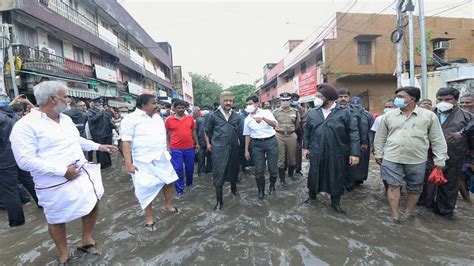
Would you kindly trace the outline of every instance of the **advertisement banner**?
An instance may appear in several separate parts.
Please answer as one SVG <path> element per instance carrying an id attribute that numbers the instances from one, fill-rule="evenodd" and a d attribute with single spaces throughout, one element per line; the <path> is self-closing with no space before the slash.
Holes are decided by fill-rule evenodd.
<path id="1" fill-rule="evenodd" d="M 128 92 L 131 94 L 137 95 L 137 96 L 142 94 L 143 92 L 143 88 L 141 86 L 131 82 L 128 82 Z"/>
<path id="2" fill-rule="evenodd" d="M 307 72 L 299 76 L 299 83 L 298 81 L 299 89 L 299 95 L 300 97 L 313 96 L 316 94 L 316 87 L 317 83 L 316 72 L 316 68 L 312 68 Z"/>
<path id="3" fill-rule="evenodd" d="M 98 79 L 108 81 L 114 83 L 118 82 L 117 81 L 117 72 L 114 70 L 98 65 L 94 65 L 95 72 L 97 80 Z"/>

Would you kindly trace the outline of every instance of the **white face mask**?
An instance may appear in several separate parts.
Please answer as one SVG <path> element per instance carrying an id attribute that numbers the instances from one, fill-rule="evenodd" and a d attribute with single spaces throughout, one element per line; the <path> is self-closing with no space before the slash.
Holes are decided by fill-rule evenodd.
<path id="1" fill-rule="evenodd" d="M 245 110 L 247 113 L 251 113 L 255 112 L 255 108 L 256 109 L 254 105 L 247 105 L 245 109 Z"/>
<path id="2" fill-rule="evenodd" d="M 314 107 L 316 108 L 320 108 L 323 104 L 324 103 L 322 99 L 318 97 L 317 96 L 314 100 Z"/>
<path id="3" fill-rule="evenodd" d="M 393 109 L 394 108 L 385 108 L 384 111 L 384 113 L 386 113 Z"/>
<path id="4" fill-rule="evenodd" d="M 439 102 L 436 106 L 439 111 L 441 112 L 445 112 L 450 110 L 454 108 L 453 104 L 446 102 Z"/>
<path id="5" fill-rule="evenodd" d="M 210 112 L 207 110 L 202 110 L 201 113 L 202 116 L 204 116 L 208 114 Z"/>

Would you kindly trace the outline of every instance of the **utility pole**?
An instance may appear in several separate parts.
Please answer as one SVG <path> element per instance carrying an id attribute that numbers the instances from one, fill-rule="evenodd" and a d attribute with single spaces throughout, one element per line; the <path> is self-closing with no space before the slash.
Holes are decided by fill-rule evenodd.
<path id="1" fill-rule="evenodd" d="M 424 5 L 424 1 L 422 0 L 418 0 L 419 18 L 420 39 L 421 53 L 421 88 L 422 86 L 421 93 L 421 97 L 423 98 L 427 98 L 427 64 L 426 49 L 425 30 L 425 26 Z"/>
<path id="2" fill-rule="evenodd" d="M 413 12 L 415 8 L 414 4 L 413 4 L 412 0 L 408 0 L 407 5 L 406 3 L 405 11 L 408 11 L 408 15 L 409 23 L 408 22 L 409 30 L 409 58 L 410 62 L 409 66 L 410 72 L 410 86 L 415 86 L 415 72 L 414 51 L 414 39 L 413 18 Z"/>
<path id="3" fill-rule="evenodd" d="M 8 43 L 8 47 L 6 47 L 8 56 L 8 62 L 9 60 L 11 79 L 15 97 L 18 97 L 19 93 L 16 83 L 15 62 L 13 55 L 13 53 L 11 43 L 10 29 L 11 25 L 7 24 L 2 24 L 2 28 L 3 36 L 7 41 Z M 3 71 L 1 74 L 3 75 Z"/>
<path id="4" fill-rule="evenodd" d="M 404 1 L 405 0 L 398 0 L 397 7 L 397 29 L 392 33 L 391 40 L 392 42 L 396 43 L 397 53 L 397 66 L 396 70 L 397 76 L 397 88 L 398 88 L 402 87 L 401 78 L 401 77 L 403 70 L 403 19 L 402 8 Z"/>

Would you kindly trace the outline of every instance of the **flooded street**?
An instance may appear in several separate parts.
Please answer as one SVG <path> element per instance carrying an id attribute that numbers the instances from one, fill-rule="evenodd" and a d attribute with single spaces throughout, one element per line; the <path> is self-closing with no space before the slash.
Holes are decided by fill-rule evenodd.
<path id="1" fill-rule="evenodd" d="M 174 201 L 181 213 L 176 215 L 161 212 L 163 197 L 155 205 L 155 214 L 158 232 L 150 233 L 144 230 L 145 216 L 135 199 L 131 180 L 121 166 L 122 162 L 115 159 L 113 169 L 104 170 L 103 175 L 106 192 L 101 203 L 99 217 L 95 232 L 95 238 L 103 255 L 96 257 L 83 257 L 73 263 L 78 264 L 122 263 L 126 265 L 153 264 L 182 264 L 214 265 L 218 264 L 263 265 L 271 264 L 275 265 L 368 264 L 474 264 L 474 213 L 472 208 L 459 199 L 457 209 L 457 221 L 452 221 L 438 217 L 422 208 L 417 209 L 418 216 L 414 221 L 402 220 L 402 225 L 390 225 L 386 222 L 389 212 L 377 166 L 372 163 L 369 179 L 363 186 L 343 196 L 342 205 L 348 216 L 338 214 L 330 208 L 330 198 L 319 194 L 316 207 L 303 207 L 299 205 L 306 197 L 306 178 L 299 177 L 294 183 L 290 179 L 285 190 L 281 190 L 277 184 L 277 196 L 266 196 L 263 201 L 258 201 L 255 180 L 251 174 L 240 174 L 241 180 L 238 186 L 242 197 L 234 198 L 230 193 L 230 185 L 226 184 L 224 192 L 224 211 L 213 211 L 215 200 L 210 174 L 195 178 L 194 186 L 186 191 L 186 195 Z M 0 211 L 0 261 L 0 265 L 31 264 L 55 264 L 57 253 L 48 233 L 44 215 L 31 202 L 24 206 L 27 224 L 17 228 L 8 229 L 6 213 Z M 80 240 L 80 220 L 68 225 L 68 241 L 71 247 L 76 247 Z"/>

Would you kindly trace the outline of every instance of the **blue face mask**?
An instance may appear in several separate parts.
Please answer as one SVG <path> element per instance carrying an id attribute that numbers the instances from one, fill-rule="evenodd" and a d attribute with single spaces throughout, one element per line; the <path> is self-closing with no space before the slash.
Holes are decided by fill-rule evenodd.
<path id="1" fill-rule="evenodd" d="M 291 105 L 293 106 L 297 106 L 299 103 L 300 102 L 295 100 L 293 101 L 292 101 Z"/>
<path id="2" fill-rule="evenodd" d="M 394 103 L 395 106 L 399 108 L 404 108 L 408 105 L 407 104 L 404 98 L 397 98 L 399 97 L 395 98 Z"/>

